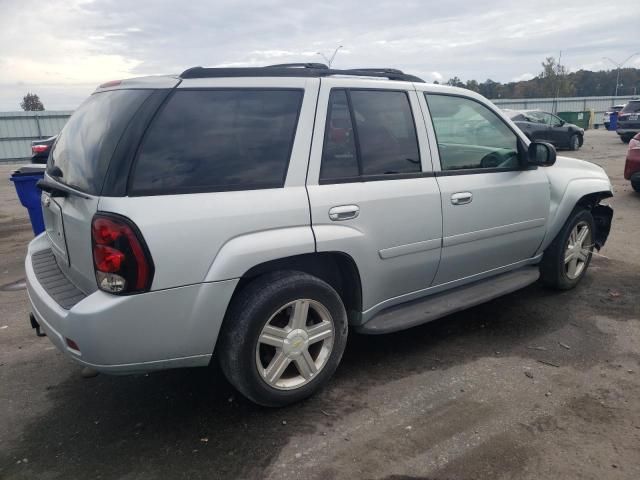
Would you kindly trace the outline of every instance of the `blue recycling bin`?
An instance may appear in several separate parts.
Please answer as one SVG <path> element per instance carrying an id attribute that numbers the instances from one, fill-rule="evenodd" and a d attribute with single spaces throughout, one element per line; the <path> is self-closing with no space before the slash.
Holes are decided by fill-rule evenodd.
<path id="1" fill-rule="evenodd" d="M 44 165 L 42 166 L 25 166 L 13 172 L 10 179 L 14 184 L 18 197 L 22 205 L 27 208 L 29 215 L 33 231 L 36 236 L 45 230 L 41 202 L 41 191 L 36 185 L 38 181 L 44 177 Z"/>
<path id="2" fill-rule="evenodd" d="M 610 113 L 609 122 L 609 130 L 614 132 L 617 128 L 618 112 L 612 112 Z"/>

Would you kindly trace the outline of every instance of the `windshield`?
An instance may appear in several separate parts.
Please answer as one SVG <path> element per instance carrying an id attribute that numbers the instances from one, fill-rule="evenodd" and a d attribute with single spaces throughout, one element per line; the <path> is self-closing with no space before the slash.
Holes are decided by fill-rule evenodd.
<path id="1" fill-rule="evenodd" d="M 148 90 L 114 90 L 91 95 L 74 113 L 61 132 L 49 157 L 47 173 L 64 184 L 93 195 L 99 194 L 110 160 L 118 141 L 132 117 L 152 91 Z"/>

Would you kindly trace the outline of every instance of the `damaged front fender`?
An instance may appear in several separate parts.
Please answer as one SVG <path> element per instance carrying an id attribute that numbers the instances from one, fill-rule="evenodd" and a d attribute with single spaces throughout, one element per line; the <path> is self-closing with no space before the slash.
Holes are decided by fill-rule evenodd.
<path id="1" fill-rule="evenodd" d="M 611 228 L 613 213 L 613 209 L 607 205 L 601 205 L 597 204 L 591 211 L 594 221 L 595 232 L 594 233 L 594 244 L 597 249 L 600 250 L 607 240 Z"/>

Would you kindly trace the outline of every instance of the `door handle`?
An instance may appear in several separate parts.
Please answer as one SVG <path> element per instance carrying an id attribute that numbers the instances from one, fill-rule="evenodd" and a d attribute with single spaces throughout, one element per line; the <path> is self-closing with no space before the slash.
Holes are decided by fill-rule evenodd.
<path id="1" fill-rule="evenodd" d="M 471 203 L 473 199 L 473 196 L 471 192 L 459 192 L 451 195 L 451 203 L 454 205 L 462 205 Z"/>
<path id="2" fill-rule="evenodd" d="M 356 218 L 359 214 L 360 208 L 356 205 L 343 205 L 341 206 L 332 207 L 329 211 L 329 218 L 333 221 L 340 221 L 352 219 Z"/>

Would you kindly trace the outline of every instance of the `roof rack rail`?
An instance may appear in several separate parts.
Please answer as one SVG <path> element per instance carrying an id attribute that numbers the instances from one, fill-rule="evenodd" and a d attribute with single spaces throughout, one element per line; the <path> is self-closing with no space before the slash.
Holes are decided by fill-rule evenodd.
<path id="1" fill-rule="evenodd" d="M 269 65 L 261 68 L 308 68 L 325 69 L 329 69 L 328 65 L 321 63 L 286 63 L 282 64 Z"/>
<path id="2" fill-rule="evenodd" d="M 311 77 L 344 76 L 356 76 L 382 78 L 386 78 L 390 80 L 405 81 L 420 83 L 425 83 L 422 79 L 395 69 L 387 68 L 361 68 L 340 70 L 330 68 L 323 64 L 301 63 L 299 64 L 290 64 L 274 65 L 263 67 L 217 68 L 192 67 L 181 73 L 179 77 L 183 79 L 206 78 L 243 77 Z"/>

